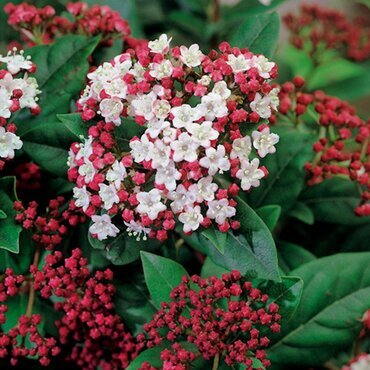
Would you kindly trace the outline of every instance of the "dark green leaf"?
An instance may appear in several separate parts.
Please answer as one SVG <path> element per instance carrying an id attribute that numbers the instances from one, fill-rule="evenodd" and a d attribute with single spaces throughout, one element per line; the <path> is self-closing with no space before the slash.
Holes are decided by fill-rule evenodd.
<path id="1" fill-rule="evenodd" d="M 298 201 L 297 201 L 292 208 L 289 213 L 289 216 L 297 219 L 309 225 L 313 225 L 314 223 L 314 215 L 312 211 L 305 203 Z"/>
<path id="2" fill-rule="evenodd" d="M 347 225 L 353 225 L 366 223 L 369 221 L 364 217 L 357 217 L 354 212 L 354 210 L 361 200 L 360 194 L 354 183 L 348 180 L 340 178 L 335 178 L 326 180 L 322 183 L 308 188 L 302 195 L 300 200 L 312 210 L 316 220 L 326 222 Z"/>
<path id="3" fill-rule="evenodd" d="M 69 114 L 57 114 L 57 117 L 62 123 L 76 138 L 76 140 L 80 140 L 82 135 L 82 137 L 87 137 L 88 135 L 88 130 L 82 119 L 80 114 L 76 113 L 71 113 Z"/>
<path id="4" fill-rule="evenodd" d="M 362 324 L 361 317 L 370 305 L 370 253 L 349 253 L 347 254 L 340 254 L 315 260 L 292 271 L 289 275 L 302 277 L 305 287 L 299 306 L 295 315 L 282 329 L 278 339 L 268 351 L 268 357 L 273 364 L 272 369 L 282 369 L 300 367 L 318 367 L 340 352 L 349 348 L 358 336 Z"/>
<path id="5" fill-rule="evenodd" d="M 167 346 L 165 345 L 161 345 L 153 348 L 147 349 L 145 351 L 141 352 L 139 356 L 134 359 L 126 369 L 127 370 L 135 370 L 139 369 L 144 362 L 148 362 L 151 365 L 157 368 L 162 368 L 163 363 L 164 362 L 160 360 L 160 355 L 163 350 L 167 348 Z"/>
<path id="6" fill-rule="evenodd" d="M 202 267 L 201 273 L 201 277 L 206 278 L 213 276 L 220 277 L 225 273 L 230 273 L 231 271 L 215 264 L 210 257 L 207 257 Z"/>
<path id="7" fill-rule="evenodd" d="M 278 13 L 272 12 L 274 13 L 261 14 L 246 18 L 244 22 L 232 33 L 230 40 L 230 45 L 242 48 L 248 48 L 254 53 L 259 54 L 263 54 L 268 57 L 272 56 L 276 48 L 279 37 L 280 23 L 280 19 Z"/>
<path id="8" fill-rule="evenodd" d="M 273 231 L 277 225 L 278 222 L 281 214 L 281 206 L 277 205 L 267 205 L 257 209 L 256 212 L 261 219 L 262 219 L 269 229 L 271 231 Z"/>
<path id="9" fill-rule="evenodd" d="M 146 287 L 143 275 L 135 275 L 126 282 L 116 284 L 117 291 L 115 295 L 115 305 L 117 313 L 123 318 L 125 323 L 133 334 L 136 335 L 142 331 L 142 325 L 150 321 L 157 310 L 152 300 Z"/>
<path id="10" fill-rule="evenodd" d="M 6 213 L 2 210 L 0 208 L 0 219 L 4 219 L 8 217 L 7 216 Z"/>
<path id="11" fill-rule="evenodd" d="M 292 270 L 297 268 L 304 264 L 308 263 L 316 259 L 315 255 L 310 252 L 302 247 L 298 245 L 290 243 L 284 242 L 278 242 L 278 249 L 279 265 L 283 267 L 284 271 L 287 273 Z"/>
<path id="12" fill-rule="evenodd" d="M 3 211 L 7 217 L 0 219 L 0 248 L 7 250 L 14 253 L 19 253 L 19 236 L 22 229 L 21 225 L 17 224 L 15 220 L 16 212 L 13 207 L 13 203 L 16 199 L 15 188 L 15 177 L 5 177 L 0 180 L 0 203 Z"/>
<path id="13" fill-rule="evenodd" d="M 157 308 L 161 308 L 161 302 L 165 302 L 169 300 L 170 294 L 174 287 L 178 286 L 181 283 L 182 277 L 188 275 L 185 269 L 175 261 L 162 257 L 146 252 L 141 252 L 141 258 L 143 266 L 146 284 L 153 300 Z"/>
<path id="14" fill-rule="evenodd" d="M 218 251 L 222 254 L 224 253 L 226 243 L 227 239 L 227 234 L 219 231 L 214 228 L 210 228 L 203 231 L 202 230 L 202 235 L 209 239 Z"/>

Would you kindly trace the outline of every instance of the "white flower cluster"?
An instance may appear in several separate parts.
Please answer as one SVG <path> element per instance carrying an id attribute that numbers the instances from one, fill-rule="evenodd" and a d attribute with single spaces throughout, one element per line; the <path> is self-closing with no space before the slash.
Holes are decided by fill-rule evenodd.
<path id="1" fill-rule="evenodd" d="M 149 42 L 146 65 L 127 53 L 117 56 L 111 63 L 105 63 L 88 75 L 89 83 L 78 103 L 83 117 L 101 116 L 106 124 L 121 125 L 122 116 L 133 117 L 139 125 L 145 124 L 145 131 L 141 136 L 132 138 L 129 143 L 130 151 L 129 158 L 115 154 L 115 161 L 106 166 L 104 162 L 106 152 L 98 152 L 101 160 L 97 160 L 94 145 L 106 146 L 103 139 L 90 136 L 83 143 L 74 147 L 69 158 L 70 178 L 78 184 L 74 191 L 76 203 L 85 212 L 94 214 L 90 232 L 100 239 L 115 235 L 119 231 L 107 215 L 98 216 L 98 210 L 112 214 L 129 209 L 133 212 L 123 218 L 128 231 L 135 235 L 148 234 L 158 219 L 166 226 L 174 216 L 182 223 L 184 232 L 192 232 L 204 224 L 215 223 L 220 229 L 227 231 L 230 219 L 236 215 L 236 205 L 216 182 L 214 176 L 230 171 L 233 177 L 240 181 L 240 187 L 246 191 L 259 185 L 266 173 L 258 160 L 275 151 L 275 145 L 279 139 L 278 135 L 271 133 L 267 125 L 261 125 L 249 135 L 242 135 L 239 126 L 248 121 L 248 114 L 252 115 L 255 123 L 262 119 L 268 119 L 277 108 L 279 90 L 267 85 L 276 66 L 262 55 L 258 56 L 249 53 L 224 53 L 217 63 L 209 69 L 215 73 L 206 73 L 207 66 L 214 62 L 201 52 L 196 44 L 189 47 L 182 46 L 170 51 L 170 39 L 163 34 L 159 39 Z M 247 84 L 249 80 L 255 90 L 254 94 L 240 94 L 237 79 Z M 217 68 L 233 77 L 227 79 L 221 78 Z M 122 193 L 134 194 L 136 203 L 127 199 Z M 194 81 L 190 71 L 196 71 L 199 77 Z M 181 81 L 185 87 L 175 88 L 177 81 Z"/>
<path id="2" fill-rule="evenodd" d="M 7 121 L 13 113 L 21 109 L 28 108 L 32 110 L 38 110 L 37 97 L 39 93 L 37 81 L 34 77 L 29 76 L 27 72 L 32 72 L 34 67 L 29 57 L 25 58 L 22 51 L 17 55 L 17 49 L 14 49 L 5 56 L 0 55 L 0 62 L 7 64 L 5 69 L 0 69 L 0 119 L 2 119 L 2 123 L 0 127 L 0 158 L 7 159 L 12 159 L 15 154 L 15 150 L 19 150 L 23 144 L 19 137 L 13 132 L 6 128 Z M 22 72 L 24 76 L 14 77 Z"/>

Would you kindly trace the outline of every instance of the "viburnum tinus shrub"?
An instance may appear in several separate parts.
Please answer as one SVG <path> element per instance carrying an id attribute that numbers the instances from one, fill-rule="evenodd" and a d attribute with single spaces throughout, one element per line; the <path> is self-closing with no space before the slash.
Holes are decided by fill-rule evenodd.
<path id="1" fill-rule="evenodd" d="M 84 142 L 72 144 L 69 160 L 69 179 L 75 182 L 74 195 L 77 204 L 94 221 L 89 230 L 91 234 L 101 240 L 115 236 L 120 232 L 119 225 L 135 235 L 165 240 L 178 221 L 186 234 L 201 228 L 207 228 L 214 224 L 223 232 L 240 227 L 236 217 L 237 202 L 233 199 L 240 190 L 245 191 L 258 186 L 268 172 L 258 159 L 275 152 L 279 136 L 270 132 L 267 120 L 278 107 L 278 90 L 269 83 L 277 74 L 277 66 L 262 55 L 255 55 L 246 49 L 233 48 L 227 43 L 220 44 L 220 52 L 214 51 L 205 56 L 196 44 L 170 48 L 170 38 L 165 34 L 137 50 L 125 53 L 102 65 L 88 75 L 89 83 L 77 105 L 83 119 L 91 124 Z M 231 183 L 227 186 L 219 185 L 218 177 L 231 176 Z"/>

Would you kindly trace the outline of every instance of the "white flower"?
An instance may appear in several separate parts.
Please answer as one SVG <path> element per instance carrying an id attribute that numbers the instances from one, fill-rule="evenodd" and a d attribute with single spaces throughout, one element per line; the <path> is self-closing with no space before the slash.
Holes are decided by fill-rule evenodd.
<path id="1" fill-rule="evenodd" d="M 163 138 L 162 139 L 164 143 L 168 144 L 172 142 L 176 139 L 177 134 L 177 130 L 174 128 L 168 126 L 163 129 L 162 134 Z"/>
<path id="2" fill-rule="evenodd" d="M 273 88 L 268 95 L 272 109 L 277 110 L 279 105 L 279 95 L 280 89 L 278 88 Z"/>
<path id="3" fill-rule="evenodd" d="M 7 64 L 7 68 L 10 73 L 14 75 L 21 71 L 22 69 L 27 70 L 28 70 L 32 67 L 32 63 L 30 60 L 30 56 L 25 58 L 23 54 L 23 49 L 19 54 L 15 54 L 17 50 L 18 49 L 14 48 L 13 52 L 9 51 L 6 57 L 4 57 L 0 55 L 0 61 Z"/>
<path id="4" fill-rule="evenodd" d="M 106 93 L 113 97 L 117 97 L 123 99 L 127 98 L 127 85 L 122 79 L 118 78 L 116 78 L 111 81 L 111 82 L 106 84 L 104 89 Z"/>
<path id="5" fill-rule="evenodd" d="M 26 73 L 23 79 L 18 79 L 23 82 L 21 83 L 20 87 L 23 93 L 23 94 L 19 100 L 20 106 L 22 108 L 30 108 L 32 109 L 37 107 L 37 102 L 38 100 L 37 95 L 42 91 L 38 90 L 38 85 L 36 79 L 33 77 L 28 77 Z"/>
<path id="6" fill-rule="evenodd" d="M 139 163 L 145 160 L 145 161 L 149 161 L 151 158 L 152 150 L 154 146 L 155 145 L 151 142 L 150 142 L 146 134 L 143 134 L 140 139 L 141 140 L 136 140 L 130 141 L 129 145 L 132 150 L 131 149 L 131 154 L 133 157 L 135 162 Z"/>
<path id="7" fill-rule="evenodd" d="M 0 117 L 7 118 L 8 118 L 11 116 L 10 107 L 11 107 L 13 102 L 12 101 L 10 98 L 11 97 L 9 92 L 8 92 L 6 88 L 2 87 L 0 87 Z"/>
<path id="8" fill-rule="evenodd" d="M 227 64 L 230 65 L 234 73 L 237 73 L 246 71 L 250 69 L 251 67 L 251 60 L 246 58 L 243 54 L 236 56 L 232 54 L 228 54 L 228 60 Z"/>
<path id="9" fill-rule="evenodd" d="M 253 187 L 257 187 L 261 184 L 259 180 L 265 176 L 264 172 L 258 168 L 259 164 L 259 159 L 255 158 L 250 162 L 246 160 L 241 161 L 241 169 L 237 171 L 236 176 L 238 178 L 241 180 L 241 188 L 246 191 Z"/>
<path id="10" fill-rule="evenodd" d="M 156 53 L 164 54 L 168 52 L 170 43 L 172 39 L 172 37 L 168 39 L 168 36 L 165 34 L 163 34 L 159 37 L 160 38 L 153 41 L 149 41 L 148 45 L 151 52 Z"/>
<path id="11" fill-rule="evenodd" d="M 269 61 L 265 56 L 261 55 L 257 56 L 253 56 L 252 59 L 252 66 L 256 68 L 257 68 L 258 72 L 261 77 L 266 79 L 270 78 L 270 73 L 273 68 L 275 65 L 275 63 Z"/>
<path id="12" fill-rule="evenodd" d="M 173 156 L 173 161 L 178 162 L 184 160 L 188 162 L 192 162 L 198 159 L 197 151 L 199 144 L 194 141 L 193 138 L 186 133 L 181 133 L 176 141 L 171 142 L 171 147 L 174 151 Z"/>
<path id="13" fill-rule="evenodd" d="M 216 117 L 218 118 L 226 116 L 228 114 L 228 110 L 226 104 L 226 100 L 219 95 L 212 92 L 202 97 L 201 102 L 196 108 L 198 109 L 202 116 L 204 116 L 207 121 L 213 121 Z"/>
<path id="14" fill-rule="evenodd" d="M 200 65 L 204 56 L 202 52 L 199 49 L 199 45 L 197 44 L 193 44 L 188 48 L 185 46 L 180 46 L 180 51 L 181 55 L 180 56 L 180 60 L 186 65 L 190 67 L 195 67 Z"/>
<path id="15" fill-rule="evenodd" d="M 145 68 L 138 62 L 137 63 L 136 62 L 130 72 L 135 78 L 137 82 L 143 81 L 145 79 L 144 76 L 145 72 Z"/>
<path id="16" fill-rule="evenodd" d="M 257 113 L 260 117 L 266 119 L 270 117 L 271 116 L 271 112 L 270 101 L 269 97 L 267 96 L 262 97 L 260 93 L 256 93 L 255 98 L 250 104 L 252 111 Z"/>
<path id="17" fill-rule="evenodd" d="M 207 218 L 208 217 L 212 219 L 215 219 L 218 224 L 220 225 L 224 223 L 226 219 L 235 216 L 236 212 L 235 208 L 229 205 L 229 203 L 227 199 L 223 199 L 219 200 L 215 200 L 208 202 Z"/>
<path id="18" fill-rule="evenodd" d="M 204 147 L 207 148 L 211 145 L 210 141 L 213 140 L 217 139 L 220 133 L 212 128 L 213 124 L 212 122 L 208 121 L 204 121 L 204 122 L 200 124 L 194 123 L 188 126 L 188 131 L 192 134 L 192 138 L 195 142 Z"/>
<path id="19" fill-rule="evenodd" d="M 154 63 L 150 64 L 150 70 L 149 74 L 158 80 L 169 77 L 171 76 L 173 71 L 173 66 L 170 60 L 165 60 L 160 63 Z"/>
<path id="20" fill-rule="evenodd" d="M 365 356 L 365 355 L 361 356 L 360 357 L 357 361 L 350 364 L 350 370 L 369 370 L 370 368 L 370 355 Z"/>
<path id="21" fill-rule="evenodd" d="M 153 119 L 147 123 L 147 128 L 145 132 L 147 134 L 152 138 L 157 138 L 160 133 L 164 130 L 170 127 L 170 123 L 161 119 L 159 120 Z M 176 134 L 176 129 L 175 132 Z"/>
<path id="22" fill-rule="evenodd" d="M 99 187 L 99 195 L 103 202 L 104 203 L 103 208 L 107 210 L 110 210 L 115 203 L 119 203 L 119 198 L 117 194 L 117 190 L 114 184 L 107 185 L 105 184 L 100 184 Z"/>
<path id="23" fill-rule="evenodd" d="M 123 104 L 120 98 L 116 97 L 114 97 L 107 99 L 103 99 L 100 103 L 99 107 L 101 114 L 105 119 L 106 122 L 112 122 L 116 125 L 118 126 L 122 123 L 121 122 L 120 116 L 123 110 Z"/>
<path id="24" fill-rule="evenodd" d="M 236 139 L 234 140 L 232 145 L 232 149 L 230 153 L 230 158 L 232 159 L 239 158 L 240 160 L 247 159 L 248 159 L 251 152 L 251 140 L 249 136 L 244 136 L 246 137 Z"/>
<path id="25" fill-rule="evenodd" d="M 130 110 L 129 114 L 140 116 L 142 116 L 148 121 L 154 118 L 153 107 L 154 102 L 157 100 L 157 96 L 152 91 L 151 93 L 144 95 L 146 94 L 136 96 L 131 102 L 130 107 L 129 105 Z"/>
<path id="26" fill-rule="evenodd" d="M 196 200 L 196 196 L 197 197 L 195 193 L 187 190 L 181 183 L 177 188 L 176 191 L 172 191 L 168 193 L 168 199 L 173 200 L 173 201 L 170 205 L 173 212 L 176 214 L 180 212 L 188 205 L 193 205 Z"/>
<path id="27" fill-rule="evenodd" d="M 210 176 L 206 176 L 208 177 L 201 178 L 196 184 L 192 184 L 189 188 L 189 192 L 193 193 L 196 197 L 197 202 L 202 203 L 200 202 L 207 201 L 212 201 L 215 197 L 215 193 L 218 189 L 218 185 L 212 182 L 213 178 Z"/>
<path id="28" fill-rule="evenodd" d="M 154 145 L 151 152 L 152 166 L 154 168 L 162 167 L 166 167 L 169 164 L 170 160 L 171 148 L 167 145 L 162 141 L 162 140 L 158 139 L 154 142 Z"/>
<path id="29" fill-rule="evenodd" d="M 279 142 L 279 138 L 278 134 L 270 133 L 270 129 L 269 127 L 265 127 L 261 132 L 259 131 L 253 131 L 252 134 L 253 141 L 253 145 L 258 152 L 258 155 L 262 158 L 264 158 L 267 154 L 271 154 L 276 152 L 276 149 L 274 145 L 278 143 Z"/>
<path id="30" fill-rule="evenodd" d="M 210 77 L 207 75 L 203 75 L 197 82 L 202 85 L 205 86 L 209 86 L 212 81 L 211 77 Z"/>
<path id="31" fill-rule="evenodd" d="M 155 116 L 159 119 L 166 119 L 169 114 L 171 110 L 171 106 L 169 102 L 166 100 L 156 100 L 153 105 L 153 112 Z"/>
<path id="32" fill-rule="evenodd" d="M 104 83 L 109 82 L 115 79 L 117 72 L 117 71 L 112 64 L 108 62 L 104 62 L 103 64 L 99 66 L 96 70 L 92 72 L 87 75 L 88 79 L 92 81 L 94 83 L 100 83 L 100 84 Z"/>
<path id="33" fill-rule="evenodd" d="M 158 189 L 154 188 L 148 192 L 139 192 L 136 197 L 139 204 L 136 209 L 137 212 L 141 214 L 147 214 L 151 220 L 155 220 L 158 216 L 159 213 L 166 210 L 166 206 L 161 202 L 161 193 Z"/>
<path id="34" fill-rule="evenodd" d="M 187 104 L 180 105 L 182 106 L 172 108 L 171 111 L 174 117 L 173 122 L 173 126 L 177 128 L 187 127 L 189 125 L 200 119 L 202 115 L 199 111 L 198 109 L 194 108 Z"/>
<path id="35" fill-rule="evenodd" d="M 219 81 L 217 82 L 216 82 L 212 90 L 212 92 L 216 94 L 221 96 L 225 100 L 230 97 L 231 93 L 231 92 L 227 87 L 227 85 L 225 81 Z"/>
<path id="36" fill-rule="evenodd" d="M 133 220 L 131 220 L 130 223 L 126 222 L 123 223 L 127 226 L 127 231 L 129 236 L 134 236 L 136 237 L 136 241 L 140 241 L 141 240 L 141 234 L 145 234 L 144 235 L 142 239 L 144 240 L 147 240 L 147 234 L 149 234 L 151 230 L 150 228 L 146 228 L 142 225 L 140 223 L 136 222 Z"/>
<path id="37" fill-rule="evenodd" d="M 260 3 L 266 6 L 269 6 L 271 4 L 272 0 L 259 0 Z"/>
<path id="38" fill-rule="evenodd" d="M 106 175 L 106 180 L 110 182 L 113 182 L 115 186 L 118 189 L 120 187 L 121 183 L 127 176 L 127 172 L 125 167 L 123 163 L 116 160 L 113 164 L 111 168 L 109 170 Z"/>
<path id="39" fill-rule="evenodd" d="M 84 158 L 88 160 L 91 155 L 93 154 L 93 150 L 92 146 L 93 138 L 92 136 L 89 136 L 84 142 L 79 144 L 79 150 L 76 155 L 76 160 L 78 160 Z"/>
<path id="40" fill-rule="evenodd" d="M 118 234 L 119 230 L 114 224 L 112 224 L 110 217 L 106 214 L 100 216 L 98 215 L 93 215 L 92 218 L 93 224 L 90 226 L 89 231 L 91 234 L 96 235 L 99 240 L 103 240 L 107 239 L 108 236 L 113 237 L 114 237 Z"/>
<path id="41" fill-rule="evenodd" d="M 218 145 L 217 150 L 212 147 L 206 149 L 206 156 L 200 159 L 199 164 L 203 167 L 208 168 L 209 174 L 213 176 L 218 172 L 221 174 L 225 171 L 228 171 L 230 168 L 230 163 L 228 159 L 225 154 L 225 147 L 222 145 Z"/>
<path id="42" fill-rule="evenodd" d="M 73 195 L 76 201 L 75 202 L 75 203 L 77 207 L 81 207 L 85 213 L 90 204 L 90 198 L 91 194 L 88 190 L 87 192 L 86 186 L 81 187 L 83 188 L 74 187 L 73 191 Z"/>
<path id="43" fill-rule="evenodd" d="M 93 179 L 96 173 L 96 171 L 93 165 L 90 161 L 86 160 L 85 159 L 85 163 L 79 167 L 78 172 L 81 176 L 84 176 L 84 180 L 86 184 L 90 183 Z"/>
<path id="44" fill-rule="evenodd" d="M 6 131 L 4 127 L 0 127 L 0 158 L 7 158 L 11 159 L 14 158 L 15 154 L 15 150 L 19 150 L 22 147 L 23 143 L 18 136 L 13 133 L 9 132 Z"/>
<path id="45" fill-rule="evenodd" d="M 173 161 L 170 161 L 166 166 L 160 167 L 157 170 L 155 178 L 155 183 L 160 185 L 164 184 L 167 190 L 172 191 L 176 189 L 176 180 L 179 180 L 181 177 L 181 173 L 177 170 Z"/>
<path id="46" fill-rule="evenodd" d="M 200 206 L 198 206 L 192 207 L 188 206 L 185 208 L 185 212 L 181 213 L 178 217 L 179 221 L 184 224 L 183 229 L 184 232 L 187 233 L 197 230 L 199 227 L 201 222 L 203 221 L 204 217 L 202 216 Z"/>

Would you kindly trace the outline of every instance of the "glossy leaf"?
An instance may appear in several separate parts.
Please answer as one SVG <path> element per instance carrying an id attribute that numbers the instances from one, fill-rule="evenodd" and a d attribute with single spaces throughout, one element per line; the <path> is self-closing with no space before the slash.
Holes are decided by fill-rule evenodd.
<path id="1" fill-rule="evenodd" d="M 276 48 L 279 36 L 280 24 L 280 18 L 276 12 L 261 14 L 251 17 L 245 18 L 245 21 L 235 30 L 231 36 L 230 43 L 233 46 L 250 49 L 254 54 L 263 54 L 268 57 L 272 56 Z"/>
<path id="2" fill-rule="evenodd" d="M 297 219 L 300 221 L 305 223 L 309 225 L 313 225 L 315 220 L 314 219 L 315 217 L 313 212 L 305 203 L 298 201 L 297 201 L 292 208 L 289 213 L 289 216 Z"/>
<path id="3" fill-rule="evenodd" d="M 281 266 L 286 273 L 299 267 L 304 264 L 308 263 L 316 259 L 316 256 L 309 251 L 302 247 L 298 245 L 286 242 L 278 242 L 278 248 L 279 266 Z"/>
<path id="4" fill-rule="evenodd" d="M 281 206 L 277 205 L 267 205 L 257 209 L 256 212 L 258 215 L 264 222 L 271 232 L 272 231 L 273 231 L 277 225 L 278 222 L 281 214 Z"/>
<path id="5" fill-rule="evenodd" d="M 214 228 L 210 228 L 203 231 L 202 230 L 202 235 L 203 235 L 212 242 L 212 243 L 219 252 L 223 254 L 224 252 L 227 239 L 227 234 L 219 231 Z"/>
<path id="6" fill-rule="evenodd" d="M 0 219 L 0 248 L 7 250 L 14 253 L 19 253 L 19 238 L 22 228 L 20 224 L 17 224 L 15 220 L 16 212 L 13 207 L 13 203 L 16 199 L 15 188 L 15 178 L 11 177 L 4 177 L 0 179 L 0 202 L 2 210 L 6 215 L 8 217 Z"/>
<path id="7" fill-rule="evenodd" d="M 181 265 L 174 261 L 169 259 L 146 252 L 141 252 L 141 258 L 143 266 L 145 279 L 147 286 L 156 307 L 160 309 L 161 303 L 169 300 L 170 294 L 173 288 L 179 285 L 181 282 L 182 277 L 188 275 L 185 269 Z"/>
<path id="8" fill-rule="evenodd" d="M 237 198 L 238 205 L 237 210 L 238 219 L 241 223 L 240 229 L 236 232 L 228 232 L 225 244 L 225 249 L 224 254 L 220 253 L 209 240 L 200 234 L 194 233 L 190 236 L 183 235 L 183 237 L 189 245 L 210 257 L 216 264 L 229 270 L 238 269 L 243 275 L 247 274 L 255 277 L 276 280 L 280 279 L 277 260 L 276 248 L 271 234 L 267 227 L 264 223 L 250 207 L 242 199 Z"/>
<path id="9" fill-rule="evenodd" d="M 290 322 L 284 326 L 277 340 L 268 351 L 268 356 L 273 365 L 271 369 L 320 366 L 332 357 L 336 356 L 340 351 L 348 349 L 358 335 L 361 327 L 361 318 L 363 314 L 370 306 L 370 271 L 368 267 L 370 262 L 370 253 L 350 253 L 346 254 L 339 254 L 312 261 L 292 271 L 289 275 L 301 277 L 305 286 L 301 301 L 296 313 Z"/>

